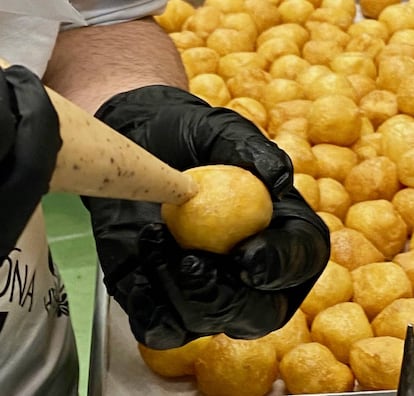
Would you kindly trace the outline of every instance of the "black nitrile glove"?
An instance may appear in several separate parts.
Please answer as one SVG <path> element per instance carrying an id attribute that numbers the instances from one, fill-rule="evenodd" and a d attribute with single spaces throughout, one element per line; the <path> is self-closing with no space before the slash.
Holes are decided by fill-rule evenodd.
<path id="1" fill-rule="evenodd" d="M 152 86 L 117 95 L 101 107 L 96 116 L 176 169 L 182 170 L 206 164 L 230 164 L 249 169 L 267 185 L 272 196 L 275 208 L 271 224 L 266 230 L 242 242 L 227 255 L 220 255 L 198 250 L 184 250 L 179 247 L 161 220 L 160 204 L 95 198 L 83 198 L 90 211 L 99 258 L 105 275 L 104 281 L 109 291 L 128 314 L 132 330 L 137 340 L 151 347 L 160 349 L 176 347 L 202 335 L 223 333 L 236 338 L 257 338 L 284 325 L 296 310 L 326 265 L 329 254 L 329 234 L 323 223 L 292 186 L 293 171 L 289 157 L 269 140 L 250 122 L 231 110 L 211 107 L 199 98 L 179 89 L 162 86 Z"/>
<path id="2" fill-rule="evenodd" d="M 2 227 L 2 236 L 0 240 L 0 257 L 5 257 L 13 248 L 30 217 L 43 196 L 49 189 L 49 182 L 55 167 L 56 157 L 62 143 L 59 132 L 59 121 L 54 108 L 40 80 L 24 66 L 12 66 L 6 69 L 0 69 L 0 123 L 1 127 L 0 138 L 0 223 Z"/>

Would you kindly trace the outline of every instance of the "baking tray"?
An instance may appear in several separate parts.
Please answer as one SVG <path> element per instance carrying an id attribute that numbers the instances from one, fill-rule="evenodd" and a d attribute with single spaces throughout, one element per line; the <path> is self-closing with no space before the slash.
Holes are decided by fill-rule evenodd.
<path id="1" fill-rule="evenodd" d="M 102 274 L 99 264 L 97 273 L 91 348 L 88 388 L 88 396 L 203 396 L 197 390 L 195 383 L 191 378 L 173 380 L 163 378 L 153 373 L 145 364 L 141 358 L 137 347 L 137 343 L 130 329 L 127 316 L 120 307 L 106 292 L 102 279 Z M 311 396 L 396 396 L 397 391 L 355 391 L 353 392 L 317 394 Z M 273 390 L 265 396 L 278 396 L 285 395 L 282 381 L 276 381 Z"/>

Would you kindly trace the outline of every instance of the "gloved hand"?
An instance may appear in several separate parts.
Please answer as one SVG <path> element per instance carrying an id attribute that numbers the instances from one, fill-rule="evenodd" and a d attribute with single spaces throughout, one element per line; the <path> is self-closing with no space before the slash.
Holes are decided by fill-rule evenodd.
<path id="1" fill-rule="evenodd" d="M 55 168 L 57 154 L 62 144 L 59 132 L 59 121 L 54 108 L 40 80 L 24 66 L 12 66 L 4 70 L 0 68 L 0 123 L 1 127 L 0 142 L 0 223 L 2 227 L 2 236 L 0 240 L 0 257 L 5 257 L 12 249 L 41 198 L 49 189 L 49 182 Z"/>
<path id="2" fill-rule="evenodd" d="M 296 310 L 324 268 L 329 257 L 329 234 L 324 224 L 292 187 L 293 170 L 289 157 L 269 140 L 249 121 L 228 109 L 211 107 L 200 99 L 179 89 L 162 86 L 150 86 L 115 96 L 99 109 L 96 116 L 173 167 L 180 170 L 207 164 L 232 164 L 248 169 L 261 179 L 268 187 L 273 199 L 275 208 L 271 224 L 266 230 L 242 242 L 227 255 L 220 255 L 197 250 L 183 250 L 176 243 L 160 218 L 160 204 L 83 197 L 90 212 L 99 258 L 105 275 L 104 280 L 108 290 L 128 314 L 132 330 L 137 340 L 151 347 L 160 349 L 176 347 L 203 335 L 221 333 L 237 338 L 253 338 L 261 336 L 284 325 Z"/>

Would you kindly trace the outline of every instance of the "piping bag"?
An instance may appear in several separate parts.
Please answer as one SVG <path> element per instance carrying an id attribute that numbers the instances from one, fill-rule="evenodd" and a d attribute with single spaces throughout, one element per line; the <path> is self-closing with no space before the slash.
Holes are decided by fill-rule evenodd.
<path id="1" fill-rule="evenodd" d="M 197 185 L 190 176 L 182 173 L 166 164 L 141 147 L 108 126 L 90 114 L 49 88 L 45 87 L 47 93 L 58 115 L 60 124 L 60 132 L 63 143 L 62 147 L 58 154 L 56 166 L 50 182 L 50 192 L 63 192 L 96 197 L 135 200 L 181 205 L 195 195 L 197 191 Z M 4 68 L 10 66 L 7 62 L 0 58 L 0 66 Z"/>

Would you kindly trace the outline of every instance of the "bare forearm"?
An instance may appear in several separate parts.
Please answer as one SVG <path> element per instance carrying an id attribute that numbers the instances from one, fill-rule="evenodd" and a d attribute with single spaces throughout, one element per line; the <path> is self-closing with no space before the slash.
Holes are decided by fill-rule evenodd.
<path id="1" fill-rule="evenodd" d="M 148 85 L 163 84 L 187 89 L 187 81 L 180 57 L 172 42 L 160 27 L 150 17 L 142 20 L 138 20 L 114 25 L 83 28 L 62 32 L 59 37 L 44 78 L 45 84 L 91 113 L 95 112 L 103 102 L 117 93 Z"/>

